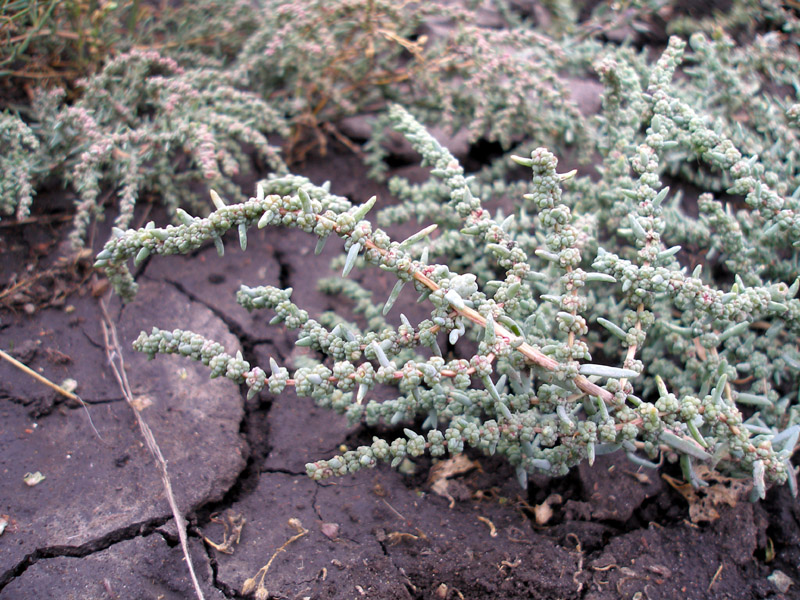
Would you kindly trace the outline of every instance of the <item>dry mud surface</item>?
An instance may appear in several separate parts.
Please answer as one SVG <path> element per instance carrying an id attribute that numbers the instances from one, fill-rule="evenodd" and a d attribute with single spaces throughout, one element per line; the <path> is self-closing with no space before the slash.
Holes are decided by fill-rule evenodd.
<path id="1" fill-rule="evenodd" d="M 288 392 L 276 397 L 264 392 L 250 401 L 230 380 L 209 380 L 206 368 L 181 358 L 160 356 L 150 363 L 129 346 L 141 329 L 186 327 L 223 343 L 229 353 L 240 349 L 250 362 L 267 366 L 269 355 L 290 367 L 296 354 L 292 332 L 267 325 L 270 315 L 245 312 L 233 297 L 240 284 L 292 286 L 295 300 L 313 315 L 325 310 L 348 311 L 350 303 L 320 294 L 315 280 L 333 274 L 327 264 L 342 248 L 331 241 L 322 256 L 313 255 L 314 239 L 294 230 L 261 230 L 250 234 L 248 251 L 242 254 L 234 237 L 227 238 L 224 258 L 210 246 L 189 257 L 153 258 L 136 273 L 142 290 L 130 305 L 109 299 L 131 388 L 166 459 L 177 502 L 189 519 L 189 550 L 207 599 L 239 598 L 243 583 L 275 555 L 264 582 L 272 597 L 283 599 L 645 599 L 800 598 L 800 510 L 785 488 L 771 489 L 764 503 L 723 502 L 713 506 L 719 518 L 690 519 L 689 502 L 657 472 L 639 470 L 621 457 L 606 457 L 561 479 L 534 478 L 524 493 L 504 461 L 472 455 L 434 490 L 429 458 L 402 473 L 385 468 L 315 484 L 304 475 L 304 464 L 371 440 L 376 431 L 348 426 L 344 419 Z M 72 377 L 88 406 L 96 435 L 85 411 L 4 362 L 0 366 L 0 517 L 9 523 L 0 536 L 0 600 L 68 599 L 191 598 L 194 594 L 158 470 L 108 364 L 104 348 L 99 301 L 103 288 L 85 266 L 58 267 L 70 222 L 61 216 L 65 200 L 36 203 L 39 214 L 31 223 L 2 230 L 2 285 L 55 269 L 25 289 L 30 306 L 7 302 L 0 311 L 0 347 L 56 382 Z M 389 194 L 365 180 L 358 160 L 334 145 L 326 158 L 311 158 L 300 171 L 317 183 L 330 179 L 333 191 L 360 202 L 377 192 L 384 203 Z M 393 283 L 378 270 L 351 273 L 383 299 Z M 225 539 L 227 524 L 246 521 L 230 555 L 213 548 Z M 39 471 L 46 479 L 31 488 L 22 481 L 26 473 Z M 95 251 L 107 234 L 102 224 L 95 234 Z M 795 583 L 788 587 L 772 574 L 779 571 Z"/>

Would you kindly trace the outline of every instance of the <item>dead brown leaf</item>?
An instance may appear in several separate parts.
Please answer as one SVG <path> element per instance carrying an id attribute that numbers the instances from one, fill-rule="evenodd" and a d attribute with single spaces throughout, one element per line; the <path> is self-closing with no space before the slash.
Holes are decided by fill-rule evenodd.
<path id="1" fill-rule="evenodd" d="M 541 526 L 546 524 L 552 517 L 554 513 L 551 505 L 556 504 L 560 504 L 564 501 L 561 495 L 553 493 L 542 503 L 537 505 L 533 508 L 536 524 Z"/>
<path id="2" fill-rule="evenodd" d="M 153 401 L 148 396 L 144 395 L 133 397 L 130 404 L 137 412 L 141 412 L 148 407 L 153 405 Z"/>
<path id="3" fill-rule="evenodd" d="M 234 550 L 233 545 L 239 543 L 243 527 L 247 521 L 243 516 L 230 510 L 226 510 L 221 516 L 215 515 L 211 515 L 210 521 L 216 523 L 221 523 L 224 528 L 223 539 L 222 543 L 218 544 L 204 536 L 204 540 L 211 546 L 218 551 L 227 554 L 233 554 Z"/>
<path id="4" fill-rule="evenodd" d="M 689 504 L 689 513 L 691 522 L 710 521 L 718 519 L 720 515 L 716 508 L 721 505 L 735 506 L 738 502 L 746 497 L 752 487 L 752 481 L 727 477 L 715 472 L 711 472 L 706 468 L 702 466 L 696 468 L 697 476 L 710 484 L 706 487 L 695 489 L 690 484 L 663 474 L 662 478 L 685 498 Z"/>
<path id="5" fill-rule="evenodd" d="M 449 488 L 450 483 L 449 479 L 475 469 L 480 469 L 479 461 L 471 461 L 465 454 L 459 454 L 449 459 L 441 461 L 431 467 L 428 478 L 428 483 L 434 493 L 448 499 L 450 508 L 454 506 L 455 500 L 450 493 Z"/>

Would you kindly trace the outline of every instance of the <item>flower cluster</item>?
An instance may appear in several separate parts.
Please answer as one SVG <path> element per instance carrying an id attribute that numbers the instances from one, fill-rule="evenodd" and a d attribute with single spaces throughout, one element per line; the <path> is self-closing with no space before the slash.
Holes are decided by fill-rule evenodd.
<path id="1" fill-rule="evenodd" d="M 474 11 L 443 0 L 414 4 L 375 0 L 297 2 L 292 0 L 258 2 L 203 0 L 162 11 L 156 21 L 142 20 L 130 41 L 114 39 L 115 51 L 86 78 L 75 82 L 75 96 L 68 99 L 37 90 L 33 111 L 22 120 L 12 116 L 5 120 L 14 127 L 0 126 L 0 142 L 27 151 L 11 153 L 3 166 L 4 184 L 12 193 L 3 199 L 3 212 L 25 214 L 37 186 L 44 182 L 38 171 L 47 169 L 77 194 L 73 245 L 83 246 L 90 221 L 104 212 L 100 189 L 114 187 L 119 208 L 116 226 L 128 227 L 136 201 L 147 193 L 155 194 L 173 216 L 178 206 L 200 210 L 189 190 L 196 181 L 240 200 L 244 198 L 233 180 L 251 162 L 246 147 L 277 174 L 287 170 L 266 136 L 277 132 L 287 140 L 287 162 L 303 157 L 310 148 L 327 145 L 326 131 L 345 139 L 335 124 L 343 118 L 366 113 L 375 138 L 364 150 L 375 173 L 382 171 L 386 147 L 377 142 L 387 128 L 378 111 L 401 98 L 417 116 L 432 119 L 445 107 L 445 128 L 468 130 L 470 140 L 485 138 L 509 148 L 525 136 L 556 147 L 588 147 L 588 126 L 559 73 L 570 67 L 571 57 L 554 40 L 519 23 L 510 12 L 496 15 L 510 27 L 495 31 L 486 28 Z M 42 157 L 33 164 L 27 154 L 34 139 Z M 421 33 L 434 22 L 442 23 L 437 35 Z M 114 31 L 114 9 L 101 29 Z"/>
<path id="2" fill-rule="evenodd" d="M 16 214 L 16 218 L 20 220 L 28 216 L 34 193 L 33 183 L 34 170 L 38 165 L 37 151 L 39 147 L 39 142 L 31 129 L 19 118 L 5 112 L 0 114 L 0 140 L 10 141 L 4 148 L 3 154 L 0 158 L 0 212 L 7 215 Z"/>

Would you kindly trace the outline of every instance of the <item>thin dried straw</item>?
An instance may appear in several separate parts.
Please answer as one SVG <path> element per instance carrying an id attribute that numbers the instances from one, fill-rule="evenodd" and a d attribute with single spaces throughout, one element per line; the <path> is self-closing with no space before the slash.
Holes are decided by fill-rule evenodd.
<path id="1" fill-rule="evenodd" d="M 123 395 L 134 413 L 148 449 L 155 458 L 172 512 L 174 516 L 182 548 L 198 600 L 205 600 L 190 557 L 186 532 L 186 521 L 179 509 L 173 493 L 167 469 L 167 465 L 151 430 L 133 403 L 133 396 L 127 379 L 122 352 L 118 339 L 116 329 L 106 309 L 105 302 L 101 300 L 100 305 L 103 315 L 102 325 L 106 355 L 116 378 Z"/>
<path id="2" fill-rule="evenodd" d="M 79 403 L 86 413 L 91 427 L 99 439 L 103 440 L 93 422 L 86 403 L 77 395 L 50 381 L 50 380 L 36 372 L 23 363 L 17 360 L 2 350 L 0 350 L 0 357 L 30 376 L 64 396 Z"/>

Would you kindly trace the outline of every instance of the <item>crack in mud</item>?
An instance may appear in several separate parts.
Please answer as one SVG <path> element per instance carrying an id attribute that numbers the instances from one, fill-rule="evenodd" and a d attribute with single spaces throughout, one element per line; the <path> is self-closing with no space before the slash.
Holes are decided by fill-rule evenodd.
<path id="1" fill-rule="evenodd" d="M 243 402 L 244 414 L 239 426 L 239 434 L 247 444 L 246 464 L 221 499 L 201 505 L 193 511 L 196 523 L 201 526 L 208 523 L 212 514 L 222 511 L 249 495 L 257 488 L 262 470 L 261 466 L 271 450 L 267 435 L 264 428 L 272 404 L 270 400 L 255 398 L 251 402 L 247 400 L 247 387 L 241 384 L 240 393 Z M 241 344 L 243 358 L 252 365 L 256 364 L 255 347 L 262 341 L 251 336 L 237 323 L 213 305 L 208 303 L 187 289 L 179 282 L 165 279 L 165 281 L 190 300 L 204 306 L 220 319 Z"/>
<path id="2" fill-rule="evenodd" d="M 305 476 L 305 473 L 296 473 L 288 470 L 278 469 L 262 470 L 261 466 L 272 449 L 265 428 L 272 404 L 271 400 L 257 397 L 251 401 L 246 400 L 247 390 L 246 386 L 240 386 L 244 409 L 244 415 L 240 424 L 239 432 L 246 442 L 248 447 L 246 466 L 220 500 L 203 505 L 194 511 L 198 524 L 206 524 L 212 513 L 221 511 L 247 496 L 256 489 L 261 473 L 282 473 L 294 476 Z M 235 336 L 241 345 L 243 358 L 252 365 L 258 364 L 255 349 L 257 345 L 269 343 L 280 361 L 285 362 L 287 357 L 273 340 L 254 337 L 239 324 L 217 307 L 186 288 L 181 282 L 166 278 L 164 281 L 190 300 L 205 307 L 227 327 L 231 334 Z M 279 264 L 280 272 L 279 279 L 281 287 L 288 287 L 290 276 L 290 268 L 282 253 L 275 251 L 275 259 Z"/>
<path id="3" fill-rule="evenodd" d="M 187 289 L 181 282 L 166 278 L 163 281 L 173 287 L 180 293 L 185 296 L 191 301 L 199 304 L 211 311 L 214 316 L 221 320 L 233 335 L 239 340 L 242 345 L 242 354 L 244 355 L 246 351 L 252 353 L 253 347 L 258 343 L 244 328 L 213 304 L 209 303 L 199 296 Z"/>
<path id="4" fill-rule="evenodd" d="M 103 551 L 118 543 L 131 540 L 137 537 L 146 537 L 158 532 L 158 528 L 162 526 L 174 517 L 171 513 L 165 516 L 157 517 L 112 531 L 99 538 L 91 540 L 78 546 L 57 545 L 38 548 L 24 557 L 20 562 L 0 575 L 0 591 L 15 579 L 23 575 L 27 569 L 41 560 L 63 557 L 82 558 L 98 552 Z"/>
<path id="5" fill-rule="evenodd" d="M 295 477 L 307 477 L 307 474 L 304 472 L 297 472 L 286 469 L 278 468 L 268 468 L 262 469 L 261 473 L 266 474 L 282 474 L 289 475 Z"/>
<path id="6" fill-rule="evenodd" d="M 180 293 L 184 295 L 191 301 L 199 304 L 211 311 L 213 315 L 222 321 L 229 330 L 239 341 L 242 347 L 242 356 L 252 365 L 256 364 L 254 348 L 258 345 L 263 344 L 268 344 L 272 345 L 274 350 L 281 362 L 286 361 L 286 356 L 274 342 L 274 338 L 261 338 L 252 335 L 247 331 L 238 323 L 227 315 L 216 306 L 208 302 L 201 297 L 188 290 L 181 282 L 169 279 L 164 279 L 165 282 L 172 286 Z"/>
<path id="7" fill-rule="evenodd" d="M 258 435 L 253 421 L 261 418 L 260 413 L 265 417 L 268 412 L 268 407 L 264 410 L 252 405 L 245 400 L 246 392 L 242 392 L 242 397 L 244 401 L 244 415 L 240 423 L 239 434 L 247 444 L 245 466 L 224 494 L 220 500 L 208 502 L 196 508 L 193 512 L 196 524 L 200 526 L 207 524 L 210 520 L 212 514 L 221 512 L 246 497 L 256 489 L 262 472 L 261 465 L 271 449 L 265 437 Z"/>
<path id="8" fill-rule="evenodd" d="M 315 485 L 313 495 L 311 501 L 311 505 L 316 515 L 320 522 L 325 522 L 318 507 L 317 502 L 318 494 L 320 489 L 320 485 Z"/>
<path id="9" fill-rule="evenodd" d="M 191 535 L 199 537 L 202 543 L 211 571 L 211 585 L 222 593 L 227 598 L 234 599 L 243 597 L 237 591 L 228 585 L 220 581 L 218 576 L 219 566 L 214 549 L 207 543 L 202 535 L 194 528 L 190 526 Z"/>
<path id="10" fill-rule="evenodd" d="M 64 557 L 81 558 L 106 550 L 116 544 L 140 537 L 147 537 L 154 534 L 159 535 L 169 547 L 174 547 L 180 543 L 177 537 L 160 528 L 175 517 L 170 513 L 163 516 L 156 517 L 120 528 L 78 546 L 60 545 L 40 547 L 26 555 L 16 564 L 4 572 L 0 573 L 0 592 L 12 581 L 22 576 L 32 566 L 42 560 Z M 238 499 L 245 487 L 255 488 L 258 482 L 258 471 L 252 467 L 261 463 L 270 449 L 264 444 L 254 444 L 248 432 L 248 421 L 256 408 L 249 407 L 245 398 L 247 389 L 241 390 L 245 413 L 240 424 L 240 433 L 248 444 L 247 466 L 239 475 L 220 501 L 202 505 L 193 511 L 194 521 L 201 515 L 214 513 L 213 507 L 230 505 Z M 254 358 L 253 348 L 258 341 L 251 338 L 236 324 L 214 307 L 207 304 L 174 282 L 167 281 L 189 299 L 209 308 L 214 315 L 222 321 L 241 343 L 243 352 L 252 363 Z M 107 404 L 124 401 L 120 398 L 100 398 L 86 400 L 91 404 Z M 89 344 L 98 348 L 105 348 L 84 329 L 83 334 Z M 192 524 L 187 529 L 188 535 L 203 540 L 202 536 Z M 236 591 L 227 590 L 217 584 L 215 579 L 214 584 L 227 597 L 236 597 Z M 207 548 L 208 558 L 212 565 L 212 572 L 216 578 L 215 561 Z M 115 320 L 119 320 L 126 305 L 122 304 L 117 312 Z M 137 278 L 143 275 L 146 265 L 143 265 L 136 273 Z M 260 451 L 257 457 L 252 450 L 255 445 Z M 246 486 L 246 480 L 252 480 L 252 485 Z"/>
<path id="11" fill-rule="evenodd" d="M 279 266 L 279 286 L 282 290 L 291 287 L 291 268 L 289 263 L 286 259 L 283 251 L 276 247 L 274 250 L 274 257 Z"/>
<path id="12" fill-rule="evenodd" d="M 388 550 L 388 546 L 386 542 L 375 537 L 376 542 L 394 570 L 402 577 L 402 583 L 412 600 L 424 600 L 425 596 L 423 590 L 415 585 L 411 579 L 402 567 L 397 565 L 392 554 Z"/>

